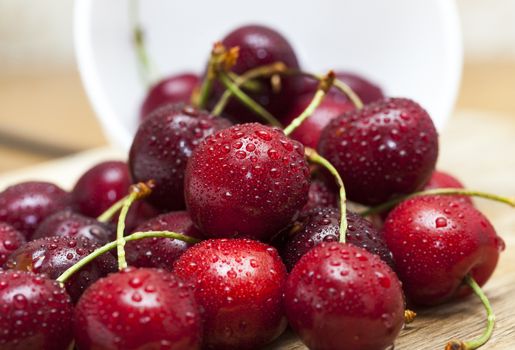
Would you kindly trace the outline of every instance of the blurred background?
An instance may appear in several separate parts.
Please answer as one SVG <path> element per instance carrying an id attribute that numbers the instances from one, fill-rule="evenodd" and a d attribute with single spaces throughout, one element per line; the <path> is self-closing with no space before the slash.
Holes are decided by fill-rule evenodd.
<path id="1" fill-rule="evenodd" d="M 75 62 L 73 43 L 73 2 L 69 0 L 38 1 L 34 0 L 0 0 L 0 173 L 106 144 L 103 136 L 82 87 Z M 461 88 L 456 108 L 501 112 L 515 121 L 515 17 L 515 0 L 458 0 L 465 50 L 465 61 Z"/>

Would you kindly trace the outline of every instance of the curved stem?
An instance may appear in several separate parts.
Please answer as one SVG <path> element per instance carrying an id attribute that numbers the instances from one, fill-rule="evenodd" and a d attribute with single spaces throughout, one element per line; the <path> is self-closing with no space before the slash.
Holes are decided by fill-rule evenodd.
<path id="1" fill-rule="evenodd" d="M 100 222 L 105 223 L 111 220 L 114 215 L 122 209 L 123 204 L 128 197 L 129 196 L 126 196 L 116 202 L 99 216 L 98 216 L 96 220 Z"/>
<path id="2" fill-rule="evenodd" d="M 69 268 L 58 277 L 57 281 L 62 284 L 76 272 L 99 256 L 117 247 L 117 241 L 112 241 L 95 250 Z M 144 232 L 137 232 L 125 237 L 125 241 L 132 241 L 147 238 L 164 238 L 177 239 L 192 244 L 200 242 L 198 239 L 169 231 L 148 231 Z"/>
<path id="3" fill-rule="evenodd" d="M 117 245 L 117 249 L 118 267 L 120 271 L 127 267 L 127 263 L 125 257 L 125 251 L 124 247 L 126 242 L 124 237 L 125 225 L 125 220 L 128 212 L 132 203 L 138 199 L 138 192 L 132 192 L 128 196 L 123 203 L 117 225 L 117 237 L 116 241 Z"/>
<path id="4" fill-rule="evenodd" d="M 227 73 L 223 72 L 219 72 L 218 77 L 221 83 L 229 90 L 246 106 L 257 115 L 263 119 L 269 124 L 274 126 L 281 127 L 280 122 L 270 113 L 264 108 L 256 102 L 244 92 L 228 77 Z"/>
<path id="5" fill-rule="evenodd" d="M 432 189 L 424 191 L 418 192 L 405 196 L 398 197 L 384 203 L 375 207 L 370 208 L 360 213 L 362 216 L 366 216 L 378 213 L 380 213 L 389 209 L 401 202 L 416 196 L 431 195 L 461 195 L 478 197 L 504 203 L 512 207 L 515 207 L 515 198 L 511 198 L 489 193 L 475 190 L 452 188 L 440 188 L 436 189 Z"/>
<path id="6" fill-rule="evenodd" d="M 347 221 L 346 212 L 346 196 L 344 184 L 338 172 L 330 162 L 326 159 L 320 155 L 312 148 L 306 147 L 305 149 L 305 153 L 309 161 L 320 165 L 327 169 L 334 177 L 337 183 L 339 188 L 340 210 L 340 225 L 339 229 L 340 237 L 339 241 L 342 243 L 346 242 Z"/>
<path id="7" fill-rule="evenodd" d="M 329 90 L 333 85 L 335 79 L 335 75 L 333 71 L 329 71 L 320 81 L 316 92 L 313 98 L 310 103 L 299 116 L 294 119 L 284 130 L 285 135 L 289 135 L 298 127 L 308 118 L 312 115 L 322 102 L 324 98 Z"/>
<path id="8" fill-rule="evenodd" d="M 146 49 L 145 43 L 144 32 L 140 22 L 138 14 L 139 12 L 139 0 L 133 0 L 129 2 L 130 19 L 133 29 L 133 42 L 137 57 L 138 57 L 140 76 L 143 82 L 148 86 L 152 83 L 155 75 L 155 70 L 150 58 Z"/>
<path id="9" fill-rule="evenodd" d="M 487 343 L 491 336 L 493 332 L 495 324 L 495 315 L 488 299 L 481 288 L 473 278 L 472 276 L 468 275 L 465 277 L 465 281 L 473 291 L 480 299 L 486 311 L 487 317 L 487 326 L 485 330 L 481 336 L 475 339 L 463 342 L 459 340 L 453 340 L 449 342 L 446 346 L 445 350 L 473 350 L 478 348 L 482 346 Z"/>
<path id="10" fill-rule="evenodd" d="M 212 90 L 213 84 L 217 76 L 218 65 L 221 63 L 222 57 L 228 52 L 221 42 L 216 42 L 214 45 L 207 65 L 206 74 L 202 83 L 199 91 L 195 98 L 194 104 L 199 108 L 204 109 L 207 102 Z"/>

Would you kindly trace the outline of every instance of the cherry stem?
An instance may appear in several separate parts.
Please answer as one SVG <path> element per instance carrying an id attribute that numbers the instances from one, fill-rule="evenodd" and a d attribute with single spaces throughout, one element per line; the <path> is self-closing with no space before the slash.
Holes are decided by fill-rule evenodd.
<path id="1" fill-rule="evenodd" d="M 133 42 L 136 53 L 138 60 L 139 66 L 140 76 L 143 82 L 148 86 L 151 84 L 155 76 L 155 68 L 151 61 L 150 57 L 148 54 L 145 44 L 145 38 L 144 31 L 139 20 L 139 0 L 134 0 L 129 3 L 129 8 L 131 21 L 133 26 Z"/>
<path id="2" fill-rule="evenodd" d="M 416 196 L 439 195 L 460 195 L 478 197 L 487 199 L 503 203 L 515 208 L 515 198 L 511 198 L 485 192 L 473 190 L 466 189 L 448 188 L 440 188 L 438 189 L 432 189 L 424 191 L 414 193 L 410 195 L 398 197 L 375 207 L 373 207 L 363 211 L 360 215 L 365 216 L 380 213 L 389 209 L 401 202 Z"/>
<path id="3" fill-rule="evenodd" d="M 495 324 L 495 315 L 488 299 L 481 288 L 477 283 L 471 275 L 467 275 L 464 280 L 473 291 L 480 299 L 486 311 L 487 317 L 487 326 L 485 330 L 481 336 L 475 339 L 463 342 L 459 340 L 452 340 L 446 345 L 445 350 L 473 350 L 478 348 L 482 346 L 487 343 L 491 336 L 493 332 Z"/>
<path id="4" fill-rule="evenodd" d="M 207 65 L 206 74 L 199 91 L 197 96 L 193 99 L 197 107 L 203 109 L 206 105 L 212 90 L 213 84 L 217 77 L 218 67 L 222 60 L 223 60 L 223 56 L 227 54 L 227 51 L 224 45 L 220 42 L 216 42 L 213 46 L 209 60 Z"/>
<path id="5" fill-rule="evenodd" d="M 234 79 L 234 84 L 238 87 L 245 86 L 246 88 L 248 83 L 253 81 L 253 79 L 275 75 L 286 70 L 286 66 L 281 62 L 276 62 L 271 64 L 257 67 L 247 71 L 240 76 L 230 76 Z M 231 90 L 227 89 L 223 94 L 213 109 L 212 114 L 217 115 L 221 115 L 227 104 L 230 100 L 233 95 Z M 230 74 L 231 72 L 227 73 Z"/>
<path id="6" fill-rule="evenodd" d="M 106 223 L 111 220 L 114 215 L 118 212 L 119 212 L 128 196 L 126 196 L 116 202 L 99 216 L 98 216 L 96 220 L 103 223 Z"/>
<path id="7" fill-rule="evenodd" d="M 58 283 L 64 284 L 68 278 L 69 278 L 83 267 L 94 260 L 99 256 L 117 247 L 118 241 L 112 241 L 93 251 L 61 274 L 57 279 Z M 147 231 L 145 232 L 137 232 L 125 237 L 125 241 L 132 241 L 147 238 L 164 238 L 177 239 L 192 244 L 200 242 L 200 240 L 174 232 L 168 231 Z"/>
<path id="8" fill-rule="evenodd" d="M 219 72 L 218 77 L 219 81 L 238 98 L 240 102 L 241 102 L 254 113 L 259 116 L 269 124 L 278 127 L 282 127 L 281 123 L 269 112 L 263 107 L 256 102 L 249 96 L 238 87 L 229 77 L 226 72 Z"/>
<path id="9" fill-rule="evenodd" d="M 347 223 L 346 208 L 346 194 L 344 184 L 338 172 L 330 162 L 319 154 L 312 148 L 306 147 L 305 150 L 305 154 L 310 162 L 320 165 L 328 170 L 334 177 L 336 181 L 339 188 L 340 216 L 340 223 L 339 232 L 340 236 L 339 240 L 341 244 L 346 242 Z"/>
<path id="10" fill-rule="evenodd" d="M 285 135 L 289 135 L 297 128 L 308 118 L 312 115 L 322 102 L 327 93 L 333 85 L 335 78 L 335 74 L 331 69 L 320 81 L 317 90 L 315 93 L 313 98 L 310 103 L 299 116 L 297 116 L 284 130 Z"/>
<path id="11" fill-rule="evenodd" d="M 418 314 L 414 311 L 409 309 L 406 309 L 404 312 L 404 320 L 405 324 L 409 324 L 413 322 L 415 319 L 417 315 Z"/>

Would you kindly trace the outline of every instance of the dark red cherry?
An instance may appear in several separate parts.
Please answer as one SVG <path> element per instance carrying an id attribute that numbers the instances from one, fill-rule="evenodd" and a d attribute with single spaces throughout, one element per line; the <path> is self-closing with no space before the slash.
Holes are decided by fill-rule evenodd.
<path id="1" fill-rule="evenodd" d="M 353 245 L 333 242 L 321 244 L 311 250 L 301 258 L 288 277 L 285 293 L 285 303 L 287 316 L 291 326 L 305 344 L 312 350 L 329 350 L 345 348 L 351 350 L 373 350 L 386 349 L 392 346 L 404 322 L 404 301 L 400 283 L 394 272 L 379 257 Z"/>
<path id="2" fill-rule="evenodd" d="M 148 238 L 127 242 L 125 248 L 127 261 L 129 265 L 137 267 L 150 267 L 161 268 L 165 270 L 171 270 L 175 260 L 191 246 L 191 244 L 176 239 L 160 238 Z M 198 238 L 202 237 L 201 233 L 194 226 L 189 215 L 185 210 L 178 212 L 172 212 L 160 215 L 142 224 L 135 228 L 135 232 L 154 231 L 171 231 L 176 233 L 180 233 L 186 236 Z"/>
<path id="3" fill-rule="evenodd" d="M 8 260 L 4 266 L 9 269 L 20 271 L 30 271 L 40 274 L 44 274 L 53 279 L 57 278 L 70 267 L 100 246 L 85 238 L 55 237 L 47 237 L 32 241 L 27 243 L 11 254 Z M 85 289 L 98 279 L 106 275 L 110 272 L 116 271 L 116 261 L 112 254 L 104 254 L 94 260 L 72 276 L 65 284 L 66 289 L 74 302 L 76 302 Z"/>
<path id="4" fill-rule="evenodd" d="M 156 207 L 163 210 L 179 210 L 185 208 L 184 197 L 184 174 L 187 163 L 192 153 L 199 143 L 207 136 L 219 130 L 229 127 L 230 123 L 224 118 L 211 116 L 208 112 L 198 110 L 186 105 L 167 105 L 153 112 L 140 126 L 133 141 L 129 156 L 129 165 L 132 176 L 135 182 L 147 181 L 151 179 L 155 180 L 156 189 L 147 200 Z"/>
<path id="5" fill-rule="evenodd" d="M 337 193 L 324 182 L 315 178 L 311 183 L 309 189 L 308 196 L 308 200 L 304 207 L 303 207 L 302 211 L 306 211 L 314 208 L 327 207 L 337 207 L 338 203 L 338 197 Z"/>
<path id="6" fill-rule="evenodd" d="M 30 237 L 40 222 L 53 213 L 63 209 L 69 205 L 69 194 L 57 186 L 53 184 L 45 182 L 24 182 L 9 187 L 0 193 L 0 222 L 6 222 L 12 226 L 26 237 Z"/>
<path id="7" fill-rule="evenodd" d="M 185 184 L 185 196 L 188 209 L 193 221 L 207 237 L 223 237 L 246 236 L 262 240 L 266 240 L 288 225 L 307 201 L 310 178 L 309 168 L 304 157 L 304 148 L 299 142 L 289 139 L 281 130 L 255 123 L 234 126 L 209 137 L 196 148 L 186 169 Z"/>
<path id="8" fill-rule="evenodd" d="M 190 103 L 192 94 L 196 87 L 200 85 L 200 79 L 198 75 L 191 73 L 183 73 L 181 74 L 173 75 L 165 78 L 159 81 L 150 88 L 142 104 L 140 112 L 140 119 L 143 120 L 152 112 L 163 105 L 175 103 Z"/>
<path id="9" fill-rule="evenodd" d="M 438 157 L 438 136 L 432 120 L 425 110 L 412 100 L 398 98 L 382 99 L 366 106 L 362 109 L 348 112 L 330 122 L 323 131 L 318 147 L 319 152 L 333 164 L 340 174 L 346 186 L 348 198 L 353 201 L 369 205 L 379 204 L 399 195 L 409 194 L 422 188 L 430 177 Z"/>
<path id="10" fill-rule="evenodd" d="M 34 240 L 45 237 L 51 237 L 55 236 L 75 238 L 83 237 L 88 239 L 101 245 L 103 245 L 115 239 L 115 233 L 114 226 L 102 223 L 96 220 L 77 213 L 75 213 L 68 209 L 55 213 L 47 218 L 38 226 L 31 239 Z"/>
<path id="11" fill-rule="evenodd" d="M 425 185 L 423 189 L 424 190 L 436 189 L 441 188 L 464 188 L 463 184 L 457 179 L 451 175 L 445 172 L 435 170 L 432 174 L 430 179 Z M 457 196 L 462 198 L 471 204 L 473 204 L 472 198 L 468 196 Z"/>
<path id="12" fill-rule="evenodd" d="M 329 207 L 323 208 L 315 208 L 308 211 L 303 211 L 289 232 L 288 237 L 282 255 L 284 262 L 290 271 L 301 257 L 314 247 L 324 242 L 335 242 L 339 241 L 339 227 L 340 215 L 338 209 Z M 388 249 L 381 233 L 368 221 L 359 215 L 353 212 L 347 211 L 347 230 L 346 239 L 347 243 L 355 245 L 381 257 L 390 267 L 394 268 L 392 254 Z"/>
<path id="13" fill-rule="evenodd" d="M 121 272 L 112 274 L 96 282 L 84 293 L 76 307 L 74 321 L 74 335 L 77 347 L 82 350 L 95 349 L 118 349 L 123 350 L 160 349 L 189 350 L 200 349 L 201 345 L 202 324 L 200 311 L 195 300 L 191 289 L 173 275 L 162 270 L 129 268 Z"/>
<path id="14" fill-rule="evenodd" d="M 283 293 L 287 272 L 276 250 L 268 245 L 255 241 L 244 239 L 214 239 L 201 242 L 186 251 L 176 262 L 173 271 L 179 277 L 193 284 L 196 299 L 204 310 L 204 347 L 208 349 L 258 349 L 275 339 L 286 329 L 286 322 L 283 309 Z"/>
<path id="15" fill-rule="evenodd" d="M 26 243 L 26 240 L 24 236 L 10 225 L 6 223 L 0 222 L 0 267 L 6 262 L 9 255 L 17 249 L 22 245 Z"/>
<path id="16" fill-rule="evenodd" d="M 26 349 L 51 350 L 64 350 L 69 349 L 72 338 L 72 323 L 73 307 L 69 297 L 65 291 L 58 283 L 43 276 L 36 275 L 30 272 L 10 271 L 0 271 L 0 349 L 5 350 L 22 350 Z"/>
<path id="17" fill-rule="evenodd" d="M 487 218 L 462 198 L 450 196 L 417 196 L 401 203 L 389 213 L 383 228 L 383 236 L 393 255 L 397 271 L 407 297 L 413 304 L 432 305 L 444 302 L 454 297 L 470 293 L 470 289 L 462 284 L 463 278 L 470 273 L 479 285 L 486 283 L 496 267 L 500 251 L 504 250 L 504 242 L 497 234 Z"/>

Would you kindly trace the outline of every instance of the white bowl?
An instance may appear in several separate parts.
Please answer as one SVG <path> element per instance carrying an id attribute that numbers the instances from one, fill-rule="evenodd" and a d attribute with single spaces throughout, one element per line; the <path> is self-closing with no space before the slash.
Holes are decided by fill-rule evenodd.
<path id="1" fill-rule="evenodd" d="M 144 0 L 139 5 L 140 18 L 146 33 L 148 51 L 161 73 L 165 75 L 185 70 L 201 72 L 213 43 L 232 29 L 242 24 L 255 23 L 270 25 L 287 36 L 295 48 L 303 68 L 321 73 L 329 68 L 350 70 L 363 74 L 380 84 L 388 95 L 413 98 L 428 110 L 438 128 L 442 127 L 452 111 L 459 86 L 462 64 L 462 47 L 456 3 L 452 0 L 317 0 L 261 0 L 256 2 L 227 0 L 208 1 L 202 0 L 170 1 L 160 0 Z M 139 107 L 146 91 L 139 75 L 137 60 L 131 40 L 132 30 L 129 15 L 129 0 L 77 0 L 75 11 L 75 44 L 80 73 L 90 100 L 109 140 L 127 150 L 137 127 Z"/>

